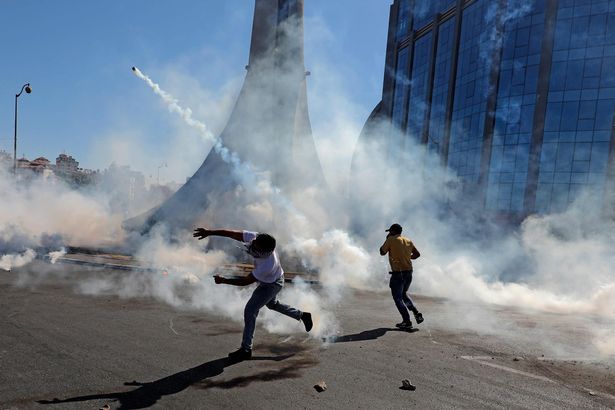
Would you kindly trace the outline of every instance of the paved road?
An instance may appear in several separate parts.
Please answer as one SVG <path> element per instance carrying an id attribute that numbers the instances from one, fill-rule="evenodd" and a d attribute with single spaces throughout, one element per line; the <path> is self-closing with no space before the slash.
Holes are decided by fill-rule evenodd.
<path id="1" fill-rule="evenodd" d="M 406 408 L 539 408 L 543 409 L 615 408 L 614 361 L 586 357 L 592 353 L 582 332 L 570 333 L 569 318 L 552 315 L 532 315 L 507 309 L 457 305 L 445 300 L 417 298 L 427 319 L 418 332 L 401 332 L 389 327 L 398 320 L 390 297 L 383 293 L 360 293 L 345 299 L 335 311 L 344 330 L 333 344 L 307 338 L 304 334 L 274 335 L 257 328 L 255 356 L 251 361 L 231 365 L 225 355 L 238 346 L 243 325 L 202 312 L 178 310 L 149 299 L 123 299 L 113 296 L 86 296 L 75 293 L 75 278 L 85 275 L 109 275 L 104 270 L 85 272 L 83 267 L 63 267 L 64 275 L 52 275 L 26 287 L 14 285 L 23 274 L 52 269 L 38 261 L 21 271 L 0 272 L 0 409 L 43 408 L 95 409 L 107 404 L 112 408 L 132 409 L 149 407 L 192 409 L 215 408 L 399 409 Z M 399 389 L 402 379 L 409 379 L 418 388 L 413 392 Z M 329 389 L 319 394 L 312 386 L 324 379 Z M 476 313 L 491 310 L 487 316 Z"/>

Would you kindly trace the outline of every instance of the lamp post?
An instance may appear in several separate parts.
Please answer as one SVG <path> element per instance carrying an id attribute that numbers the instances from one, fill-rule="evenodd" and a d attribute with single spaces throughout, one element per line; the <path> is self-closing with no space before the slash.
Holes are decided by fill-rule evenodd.
<path id="1" fill-rule="evenodd" d="M 14 175 L 16 174 L 17 162 L 16 154 L 17 150 L 17 128 L 18 120 L 17 122 L 18 114 L 18 98 L 23 92 L 25 90 L 27 94 L 31 93 L 32 89 L 29 83 L 25 83 L 22 87 L 19 93 L 15 95 L 15 111 L 14 134 L 14 162 L 13 171 Z"/>
<path id="2" fill-rule="evenodd" d="M 157 173 L 157 185 L 160 185 L 159 181 L 160 169 L 160 168 L 165 167 L 167 167 L 167 163 L 166 162 L 158 166 Z"/>

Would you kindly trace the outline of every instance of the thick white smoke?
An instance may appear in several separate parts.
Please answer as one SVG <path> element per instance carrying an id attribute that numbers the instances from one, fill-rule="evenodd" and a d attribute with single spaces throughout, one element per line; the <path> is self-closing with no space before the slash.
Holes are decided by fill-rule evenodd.
<path id="1" fill-rule="evenodd" d="M 370 154 L 354 158 L 361 177 L 354 180 L 363 190 L 358 210 L 360 231 L 367 232 L 360 241 L 373 260 L 378 258 L 376 251 L 385 238 L 383 230 L 389 223 L 398 222 L 404 227 L 404 233 L 414 241 L 423 256 L 414 262 L 415 270 L 413 289 L 419 293 L 467 302 L 517 307 L 521 309 L 587 317 L 598 316 L 610 321 L 615 320 L 615 254 L 611 251 L 615 239 L 615 223 L 600 214 L 601 199 L 596 200 L 589 194 L 580 196 L 564 213 L 529 217 L 517 228 L 503 229 L 489 223 L 480 208 L 457 192 L 458 181 L 439 167 L 426 168 L 422 165 L 427 161 L 420 145 L 411 143 L 409 152 L 403 159 L 405 173 L 395 175 L 385 163 L 383 154 L 380 165 L 373 144 L 368 144 Z M 599 326 L 587 325 L 594 334 L 594 347 L 606 354 L 612 354 L 613 336 Z M 378 175 L 388 175 L 385 181 L 378 181 Z M 488 330 L 497 333 L 497 324 Z M 435 181 L 438 192 L 432 191 Z"/>
<path id="2" fill-rule="evenodd" d="M 188 240 L 180 244 L 170 244 L 165 233 L 158 229 L 144 239 L 141 247 L 135 256 L 145 265 L 158 268 L 155 272 L 143 272 L 123 273 L 118 277 L 111 276 L 107 278 L 102 277 L 90 278 L 79 283 L 79 291 L 89 295 L 112 294 L 125 298 L 148 296 L 182 309 L 190 308 L 215 313 L 238 323 L 243 322 L 243 309 L 252 291 L 251 288 L 241 288 L 214 284 L 213 277 L 225 263 L 233 261 L 231 257 L 222 251 L 204 251 L 206 242 Z M 317 319 L 312 333 L 313 337 L 323 337 L 333 333 L 338 329 L 335 317 L 324 309 L 320 296 L 309 286 L 300 281 L 296 285 L 286 288 L 279 297 L 282 302 L 290 303 L 300 309 L 312 312 Z M 293 333 L 301 331 L 303 325 L 288 318 L 281 319 L 279 314 L 264 309 L 258 319 L 269 331 L 281 333 Z"/>
<path id="3" fill-rule="evenodd" d="M 67 253 L 66 249 L 64 247 L 57 251 L 53 251 L 48 253 L 49 260 L 51 264 L 54 264 Z"/>
<path id="4" fill-rule="evenodd" d="M 16 254 L 7 254 L 0 256 L 0 269 L 7 271 L 10 271 L 11 269 L 20 267 L 25 265 L 31 262 L 36 256 L 36 252 L 31 249 L 27 249 L 25 252 Z"/>
<path id="5" fill-rule="evenodd" d="M 297 235 L 289 245 L 288 250 L 301 257 L 304 266 L 309 269 L 315 269 L 318 273 L 320 282 L 335 295 L 345 288 L 364 289 L 374 286 L 373 267 L 369 253 L 356 243 L 347 232 L 338 229 L 324 232 L 321 238 L 304 239 Z"/>
<path id="6" fill-rule="evenodd" d="M 124 236 L 120 226 L 121 216 L 110 213 L 102 197 L 95 194 L 87 195 L 71 188 L 60 181 L 51 181 L 33 175 L 15 178 L 4 169 L 0 169 L 0 193 L 4 199 L 0 203 L 0 268 L 6 270 L 26 265 L 35 258 L 39 249 L 46 253 L 50 251 L 49 257 L 54 262 L 64 251 L 60 249 L 65 245 L 97 247 L 102 246 L 112 247 L 121 244 Z"/>
<path id="7" fill-rule="evenodd" d="M 400 222 L 423 256 L 415 261 L 415 280 L 410 291 L 478 304 L 493 304 L 574 315 L 596 315 L 615 320 L 615 258 L 610 250 L 615 238 L 613 222 L 605 220 L 595 213 L 591 198 L 582 198 L 561 214 L 531 217 L 511 232 L 490 224 L 470 201 L 466 202 L 459 192 L 460 181 L 452 173 L 439 167 L 439 160 L 409 138 L 405 153 L 393 162 L 387 155 L 387 134 L 376 134 L 355 153 L 353 172 L 347 189 L 342 187 L 347 178 L 341 177 L 340 157 L 350 158 L 355 149 L 356 135 L 361 126 L 343 89 L 337 89 L 331 80 L 311 98 L 322 104 L 336 96 L 330 110 L 336 120 L 326 125 L 316 125 L 319 152 L 329 181 L 344 195 L 334 196 L 314 191 L 284 194 L 270 182 L 269 174 L 256 171 L 226 148 L 207 126 L 136 68 L 134 73 L 149 85 L 168 107 L 214 147 L 229 164 L 242 184 L 204 210 L 206 221 L 236 221 L 235 229 L 270 230 L 278 239 L 280 253 L 301 261 L 303 269 L 317 271 L 324 290 L 320 292 L 303 283 L 285 288 L 279 299 L 315 313 L 315 336 L 328 336 L 344 327 L 335 317 L 334 305 L 351 289 L 386 289 L 388 261 L 377 253 L 386 235 L 384 229 L 394 222 Z M 78 289 L 87 294 L 111 293 L 125 297 L 150 296 L 177 307 L 203 309 L 239 322 L 251 290 L 213 284 L 211 276 L 223 263 L 238 261 L 237 255 L 209 249 L 207 241 L 195 242 L 189 233 L 171 243 L 161 230 L 140 239 L 136 257 L 158 272 L 138 272 L 81 282 Z M 32 182 L 29 189 L 15 187 L 10 176 L 0 178 L 1 193 L 11 199 L 0 204 L 0 230 L 6 243 L 24 243 L 10 248 L 0 266 L 16 266 L 15 254 L 27 261 L 29 250 L 43 244 L 46 233 L 61 239 L 52 250 L 66 244 L 97 247 L 120 243 L 126 238 L 119 226 L 123 216 L 112 213 L 96 195 L 77 192 L 62 185 Z M 301 332 L 301 325 L 264 309 L 261 315 L 268 331 Z M 602 328 L 595 328 L 594 346 L 605 354 L 615 354 L 615 334 Z M 313 76 L 333 77 L 338 70 L 325 60 Z M 276 148 L 261 136 L 253 136 L 252 144 Z M 391 323 L 397 318 L 391 301 Z M 451 321 L 458 319 L 458 312 L 450 312 Z M 490 331 L 499 331 L 496 324 Z M 349 159 L 344 168 L 350 169 Z"/>
<path id="8" fill-rule="evenodd" d="M 375 232 L 381 232 L 390 222 L 397 221 L 409 228 L 409 235 L 418 237 L 417 244 L 425 256 L 417 262 L 416 287 L 427 294 L 475 302 L 513 306 L 552 312 L 614 315 L 610 297 L 613 291 L 612 271 L 613 261 L 604 259 L 608 254 L 604 234 L 592 238 L 570 224 L 581 212 L 573 207 L 566 214 L 528 218 L 518 232 L 483 241 L 477 238 L 463 238 L 466 231 L 472 230 L 471 225 L 483 223 L 477 210 L 469 209 L 463 222 L 442 215 L 450 201 L 462 200 L 457 188 L 460 184 L 453 175 L 436 166 L 426 168 L 425 164 L 437 164 L 438 160 L 410 141 L 403 163 L 410 169 L 421 171 L 409 173 L 404 168 L 392 169 L 379 143 L 372 143 L 366 153 L 359 151 L 355 158 L 360 177 L 353 180 L 353 198 L 361 197 L 362 207 L 371 207 L 367 216 L 351 201 L 339 198 L 335 207 L 345 209 L 364 230 L 373 230 L 374 220 L 382 221 Z M 309 231 L 313 236 L 304 236 L 301 228 L 281 235 L 289 242 L 284 251 L 299 258 L 306 269 L 317 270 L 325 289 L 326 300 L 313 293 L 311 306 L 330 306 L 341 298 L 345 289 L 383 288 L 385 283 L 386 261 L 375 252 L 383 239 L 383 232 L 354 239 L 348 232 L 347 220 L 332 211 Z M 224 211 L 249 213 L 247 220 L 258 219 L 289 226 L 301 226 L 295 219 L 306 219 L 295 207 L 279 208 L 271 200 L 272 196 L 281 195 L 279 191 L 271 193 L 271 183 L 255 185 L 258 199 L 240 208 L 234 206 Z M 599 254 L 594 271 L 602 277 L 598 283 L 585 284 L 583 293 L 570 282 L 560 280 L 564 274 L 577 283 L 583 277 L 572 262 L 589 253 L 595 256 Z M 576 231 L 566 239 L 556 235 L 553 231 L 559 223 Z M 239 317 L 242 304 L 238 303 L 222 313 L 235 318 Z M 519 269 L 513 276 L 516 280 L 502 280 L 503 271 Z M 163 92 L 164 103 L 176 106 L 173 98 Z M 159 254 L 168 244 L 158 241 L 155 254 Z M 198 307 L 215 310 L 214 305 L 199 301 Z M 313 203 L 310 207 L 318 209 L 332 204 Z M 562 272 L 562 266 L 573 266 L 568 275 Z M 409 216 L 398 216 L 401 209 L 409 210 Z M 266 325 L 271 329 L 278 328 L 273 320 Z M 212 221 L 219 211 L 210 209 Z M 319 317 L 332 316 L 321 310 Z M 576 235 L 583 237 L 583 244 L 578 243 Z M 301 291 L 292 300 L 301 300 Z M 165 297 L 166 301 L 175 304 L 176 300 Z M 596 340 L 597 348 L 605 344 Z M 337 329 L 327 324 L 326 330 Z"/>

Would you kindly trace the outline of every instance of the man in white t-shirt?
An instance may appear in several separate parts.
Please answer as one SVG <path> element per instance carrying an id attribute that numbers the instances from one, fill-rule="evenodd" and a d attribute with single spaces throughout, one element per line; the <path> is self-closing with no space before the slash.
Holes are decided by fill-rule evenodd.
<path id="1" fill-rule="evenodd" d="M 275 251 L 276 243 L 275 238 L 268 234 L 249 231 L 197 228 L 192 235 L 200 240 L 210 236 L 220 236 L 230 238 L 244 243 L 247 251 L 254 259 L 254 269 L 249 275 L 239 278 L 227 278 L 217 275 L 213 276 L 216 284 L 226 284 L 238 286 L 245 286 L 257 282 L 259 283 L 245 307 L 244 312 L 244 329 L 241 347 L 236 351 L 229 354 L 230 358 L 235 361 L 240 361 L 250 359 L 252 354 L 252 344 L 256 319 L 260 310 L 263 306 L 303 322 L 305 329 L 309 332 L 313 325 L 311 314 L 281 303 L 277 299 L 277 294 L 282 290 L 284 282 L 284 272 L 280 264 L 278 255 Z"/>

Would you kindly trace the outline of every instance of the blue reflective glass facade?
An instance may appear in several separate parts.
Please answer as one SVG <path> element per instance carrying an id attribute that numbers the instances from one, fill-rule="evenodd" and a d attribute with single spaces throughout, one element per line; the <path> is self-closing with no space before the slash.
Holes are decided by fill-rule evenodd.
<path id="1" fill-rule="evenodd" d="M 538 188 L 536 198 L 536 209 L 542 212 L 561 211 L 584 189 L 593 189 L 595 195 L 600 195 L 605 182 L 609 144 L 611 140 L 612 118 L 615 100 L 615 1 L 561 0 L 558 5 L 544 134 L 540 163 Z"/>
<path id="2" fill-rule="evenodd" d="M 430 150 L 439 152 L 444 138 L 446 102 L 448 91 L 451 66 L 451 55 L 454 31 L 454 18 L 451 18 L 446 21 L 441 23 L 439 29 L 435 60 L 435 67 L 433 85 L 433 90 L 427 143 Z"/>
<path id="3" fill-rule="evenodd" d="M 400 0 L 399 3 L 398 15 L 398 19 L 396 29 L 396 37 L 398 41 L 403 39 L 408 34 L 410 22 L 410 0 Z"/>
<path id="4" fill-rule="evenodd" d="M 405 104 L 408 92 L 408 75 L 407 75 L 409 55 L 409 48 L 406 47 L 399 51 L 397 61 L 395 72 L 395 85 L 393 99 L 392 124 L 393 124 L 390 152 L 395 152 L 403 146 L 403 138 L 401 130 L 403 125 L 403 121 L 406 116 L 405 109 Z"/>
<path id="5" fill-rule="evenodd" d="M 489 35 L 483 35 L 493 30 L 494 21 L 485 19 L 490 2 L 486 0 L 478 0 L 463 10 L 463 15 L 454 100 L 450 138 L 448 165 L 468 183 L 477 183 L 480 175 L 480 164 L 483 139 L 487 100 L 489 89 L 489 69 L 491 61 L 491 51 L 492 41 Z"/>
<path id="6" fill-rule="evenodd" d="M 521 212 L 523 210 L 527 180 L 529 155 L 533 124 L 542 40 L 544 33 L 544 3 L 535 3 L 525 16 L 511 21 L 505 24 L 503 36 L 502 60 L 500 66 L 499 83 L 495 116 L 495 128 L 493 136 L 486 197 L 486 208 L 492 210 Z"/>
<path id="7" fill-rule="evenodd" d="M 397 19 L 390 21 L 389 42 L 394 51 L 387 59 L 387 73 L 395 73 L 395 80 L 387 83 L 383 101 L 394 125 L 389 153 L 399 152 L 406 145 L 404 139 L 414 138 L 424 142 L 422 133 L 426 130 L 429 150 L 438 154 L 443 164 L 456 173 L 486 210 L 513 215 L 562 211 L 583 192 L 589 191 L 599 201 L 604 194 L 607 176 L 614 137 L 615 83 L 615 0 L 459 0 L 394 0 L 398 7 Z"/>
<path id="8" fill-rule="evenodd" d="M 410 87 L 410 94 L 408 108 L 407 126 L 406 131 L 409 137 L 414 139 L 420 143 L 421 137 L 426 111 L 426 97 L 428 90 L 428 78 L 430 63 L 430 55 L 432 43 L 432 36 L 430 31 L 428 33 L 415 41 L 414 46 L 414 60 L 412 68 Z"/>
<path id="9" fill-rule="evenodd" d="M 414 20 L 413 27 L 415 30 L 421 28 L 433 20 L 436 14 L 444 11 L 456 4 L 454 0 L 415 0 L 414 3 L 413 14 Z"/>

